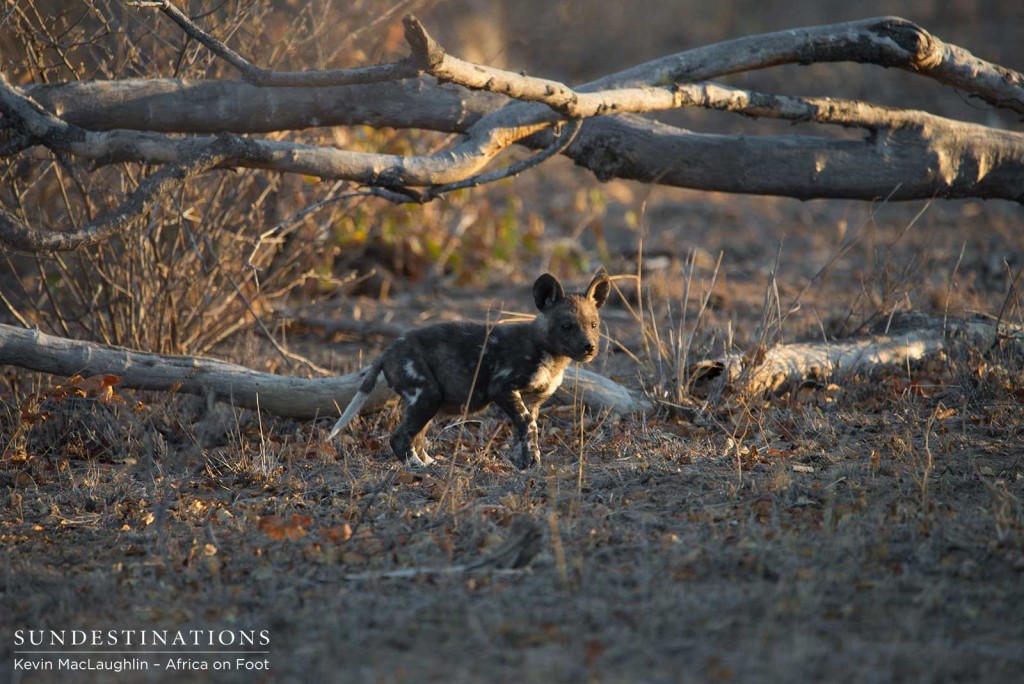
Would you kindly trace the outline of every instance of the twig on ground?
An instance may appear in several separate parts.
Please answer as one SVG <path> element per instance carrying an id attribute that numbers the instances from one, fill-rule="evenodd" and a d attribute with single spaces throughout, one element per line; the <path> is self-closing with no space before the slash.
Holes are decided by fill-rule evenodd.
<path id="1" fill-rule="evenodd" d="M 533 519 L 525 516 L 514 519 L 511 525 L 508 537 L 502 545 L 482 558 L 472 562 L 444 567 L 428 567 L 408 568 L 386 571 L 348 574 L 341 577 L 349 581 L 360 581 L 384 579 L 409 579 L 427 575 L 447 575 L 467 573 L 477 571 L 520 571 L 526 568 L 541 551 L 543 539 L 543 527 Z"/>

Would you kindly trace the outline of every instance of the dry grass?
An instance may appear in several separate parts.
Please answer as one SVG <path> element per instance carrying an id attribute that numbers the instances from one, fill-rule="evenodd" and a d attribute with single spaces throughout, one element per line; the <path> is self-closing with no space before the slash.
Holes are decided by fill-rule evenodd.
<path id="1" fill-rule="evenodd" d="M 321 443 L 327 429 L 216 406 L 195 399 L 120 393 L 125 402 L 53 397 L 40 378 L 16 373 L 4 393 L 3 514 L 3 601 L 18 625 L 239 627 L 271 629 L 273 673 L 280 680 L 330 679 L 338 673 L 363 681 L 514 679 L 557 681 L 828 679 L 1009 680 L 1019 668 L 1024 550 L 1023 360 L 992 350 L 962 349 L 944 361 L 876 377 L 842 377 L 840 393 L 790 395 L 755 401 L 725 394 L 692 418 L 675 418 L 670 400 L 665 413 L 644 419 L 591 415 L 571 406 L 549 408 L 540 422 L 544 466 L 520 474 L 501 457 L 510 436 L 506 421 L 491 412 L 434 427 L 431 452 L 444 458 L 429 474 L 401 471 L 384 457 L 394 411 L 360 417 L 336 449 Z M 652 296 L 643 321 L 620 300 L 611 304 L 608 334 L 624 347 L 640 350 L 647 335 L 652 356 L 608 353 L 606 371 L 641 372 L 655 386 L 672 387 L 677 348 L 664 344 L 672 302 Z M 406 568 L 446 567 L 480 558 L 502 541 L 513 519 L 529 516 L 547 529 L 543 551 L 528 570 L 351 581 L 347 576 Z M 266 356 L 271 349 L 252 336 L 234 355 Z M 687 321 L 708 298 L 696 287 Z M 743 327 L 756 333 L 764 316 L 763 310 Z M 692 269 L 680 263 L 680 272 L 694 290 Z M 742 269 L 726 255 L 720 269 Z M 685 285 L 665 280 L 665 292 Z M 1004 296 L 993 288 L 992 306 Z"/>
<path id="2" fill-rule="evenodd" d="M 1021 359 L 1003 361 L 1008 383 L 977 372 L 978 360 L 965 357 L 954 362 L 940 392 L 927 398 L 904 388 L 899 377 L 851 381 L 841 403 L 773 401 L 764 406 L 722 411 L 704 426 L 663 418 L 643 420 L 577 415 L 571 407 L 547 411 L 542 425 L 545 466 L 520 474 L 500 458 L 509 432 L 500 418 L 487 414 L 464 425 L 434 431 L 433 449 L 447 458 L 428 474 L 399 471 L 378 455 L 392 418 L 387 412 L 360 420 L 337 452 L 322 446 L 306 425 L 225 412 L 221 446 L 198 447 L 185 399 L 148 405 L 128 419 L 123 408 L 82 400 L 64 401 L 2 460 L 4 605 L 19 625 L 247 626 L 271 629 L 274 676 L 287 681 L 342 672 L 361 680 L 524 678 L 556 681 L 700 678 L 736 679 L 1005 679 L 1020 667 L 1020 578 L 1024 568 L 1020 436 Z M 545 549 L 528 571 L 349 582 L 346 574 L 410 567 L 441 567 L 478 558 L 499 542 L 512 519 L 525 514 L 549 527 Z M 79 429 L 50 430 L 55 421 L 74 422 Z"/>

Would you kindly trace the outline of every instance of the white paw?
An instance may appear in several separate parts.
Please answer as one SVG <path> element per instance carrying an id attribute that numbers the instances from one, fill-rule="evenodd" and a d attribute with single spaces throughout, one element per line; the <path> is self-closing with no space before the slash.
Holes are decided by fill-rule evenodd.
<path id="1" fill-rule="evenodd" d="M 528 469 L 534 465 L 540 463 L 540 456 L 539 449 L 531 446 L 528 442 L 519 442 L 513 445 L 510 454 L 510 459 L 512 463 L 522 470 Z"/>
<path id="2" fill-rule="evenodd" d="M 421 448 L 413 447 L 413 458 L 417 458 L 423 467 L 428 467 L 436 462 L 426 451 Z"/>

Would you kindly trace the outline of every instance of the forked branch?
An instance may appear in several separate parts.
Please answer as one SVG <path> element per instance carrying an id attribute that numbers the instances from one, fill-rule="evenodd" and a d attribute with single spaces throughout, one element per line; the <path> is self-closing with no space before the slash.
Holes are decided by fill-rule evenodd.
<path id="1" fill-rule="evenodd" d="M 157 8 L 179 26 L 185 34 L 207 47 L 210 51 L 230 64 L 239 71 L 246 82 L 259 87 L 275 86 L 282 87 L 317 87 L 366 84 L 405 79 L 419 76 L 423 71 L 423 64 L 418 64 L 414 56 L 393 63 L 357 68 L 329 70 L 316 70 L 293 72 L 280 72 L 259 67 L 198 26 L 192 19 L 168 0 L 147 0 L 128 4 L 141 8 Z"/>

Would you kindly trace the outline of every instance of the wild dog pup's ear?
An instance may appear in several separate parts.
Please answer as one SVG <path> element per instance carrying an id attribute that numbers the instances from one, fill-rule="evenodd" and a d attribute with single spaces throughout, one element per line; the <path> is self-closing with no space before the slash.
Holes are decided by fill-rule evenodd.
<path id="1" fill-rule="evenodd" d="M 533 287 L 533 294 L 537 308 L 542 311 L 554 304 L 562 300 L 565 296 L 563 288 L 558 279 L 550 274 L 545 273 L 536 280 Z"/>
<path id="2" fill-rule="evenodd" d="M 585 294 L 587 298 L 592 299 L 597 308 L 601 308 L 606 302 L 610 292 L 611 282 L 607 275 L 602 271 L 597 274 L 589 285 Z"/>

